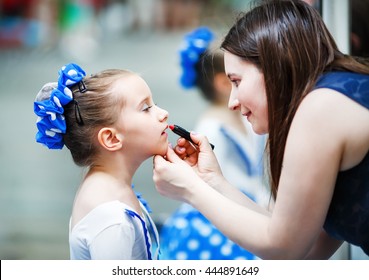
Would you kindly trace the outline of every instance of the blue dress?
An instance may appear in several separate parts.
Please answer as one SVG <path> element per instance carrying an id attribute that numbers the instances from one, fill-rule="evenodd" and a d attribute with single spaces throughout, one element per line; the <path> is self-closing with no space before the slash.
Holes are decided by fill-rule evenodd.
<path id="1" fill-rule="evenodd" d="M 222 233 L 205 217 L 196 209 L 188 204 L 182 204 L 164 223 L 160 232 L 161 242 L 161 259 L 173 260 L 252 260 L 256 258 L 255 256 L 229 239 Z M 264 138 L 253 134 L 251 128 L 247 126 L 249 132 L 248 138 L 231 128 L 226 126 L 220 120 L 207 118 L 198 123 L 195 130 L 206 135 L 215 146 L 214 152 L 216 155 L 224 175 L 230 183 L 238 188 L 250 198 L 262 205 L 266 204 L 269 199 L 270 195 L 262 184 L 262 157 L 265 144 Z"/>
<path id="2" fill-rule="evenodd" d="M 354 167 L 345 171 L 339 172 L 333 196 L 325 222 L 324 227 L 327 233 L 336 239 L 343 240 L 360 247 L 369 256 L 369 151 L 362 161 Z M 327 88 L 332 89 L 341 93 L 368 109 L 369 109 L 369 75 L 358 74 L 349 72 L 330 72 L 321 76 L 317 83 L 315 88 Z"/>

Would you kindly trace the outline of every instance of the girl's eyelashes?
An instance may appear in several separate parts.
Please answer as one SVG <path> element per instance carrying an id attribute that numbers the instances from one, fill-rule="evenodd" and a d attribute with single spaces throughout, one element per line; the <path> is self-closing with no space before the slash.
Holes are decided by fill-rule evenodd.
<path id="1" fill-rule="evenodd" d="M 149 105 L 145 103 L 143 106 L 143 107 L 142 111 L 146 112 L 150 110 L 150 107 L 151 109 L 153 105 L 149 106 Z"/>
<path id="2" fill-rule="evenodd" d="M 149 105 L 145 103 L 143 107 L 142 111 L 147 112 L 155 105 L 156 107 L 156 104 L 150 105 Z"/>

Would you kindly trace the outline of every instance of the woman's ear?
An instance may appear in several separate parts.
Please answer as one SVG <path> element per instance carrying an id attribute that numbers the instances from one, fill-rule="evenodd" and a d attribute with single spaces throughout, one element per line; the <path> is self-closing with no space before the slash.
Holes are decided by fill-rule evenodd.
<path id="1" fill-rule="evenodd" d="M 118 132 L 115 128 L 107 127 L 103 127 L 105 128 L 100 129 L 98 133 L 98 141 L 100 145 L 104 148 L 109 151 L 115 151 L 121 149 L 123 146 L 123 139 L 124 139 L 123 135 Z"/>

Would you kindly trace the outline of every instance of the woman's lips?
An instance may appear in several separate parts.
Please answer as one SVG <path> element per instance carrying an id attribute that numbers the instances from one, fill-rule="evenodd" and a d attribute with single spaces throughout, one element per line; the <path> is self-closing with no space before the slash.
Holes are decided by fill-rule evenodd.
<path id="1" fill-rule="evenodd" d="M 251 111 L 249 112 L 241 114 L 247 118 L 249 118 L 251 115 Z"/>

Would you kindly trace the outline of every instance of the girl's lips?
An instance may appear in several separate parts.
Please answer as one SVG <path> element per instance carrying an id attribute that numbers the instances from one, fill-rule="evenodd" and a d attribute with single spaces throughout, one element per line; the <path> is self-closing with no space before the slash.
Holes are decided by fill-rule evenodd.
<path id="1" fill-rule="evenodd" d="M 161 135 L 166 134 L 166 128 L 167 130 L 169 126 L 167 125 L 161 134 Z"/>

